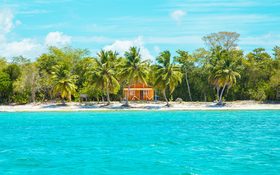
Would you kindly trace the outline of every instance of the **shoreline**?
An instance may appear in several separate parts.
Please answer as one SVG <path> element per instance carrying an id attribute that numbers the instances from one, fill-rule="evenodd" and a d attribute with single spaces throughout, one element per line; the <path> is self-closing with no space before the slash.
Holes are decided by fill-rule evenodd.
<path id="1" fill-rule="evenodd" d="M 21 105 L 0 105 L 0 112 L 110 112 L 117 111 L 115 112 L 124 111 L 233 111 L 256 110 L 254 111 L 263 110 L 280 110 L 280 104 L 268 104 L 252 101 L 235 101 L 233 102 L 226 102 L 226 106 L 215 106 L 215 103 L 211 102 L 185 102 L 181 103 L 175 102 L 171 102 L 172 107 L 166 107 L 164 102 L 155 102 L 149 103 L 141 102 L 143 103 L 137 102 L 131 102 L 131 108 L 124 108 L 121 103 L 117 102 L 112 102 L 112 104 L 108 106 L 104 106 L 104 104 L 98 104 L 94 102 L 81 104 L 76 102 L 69 103 L 65 106 L 57 103 L 41 103 Z"/>

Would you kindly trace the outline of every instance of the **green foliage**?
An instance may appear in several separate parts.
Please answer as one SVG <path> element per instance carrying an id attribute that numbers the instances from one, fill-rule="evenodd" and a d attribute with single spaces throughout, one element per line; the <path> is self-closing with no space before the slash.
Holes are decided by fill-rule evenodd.
<path id="1" fill-rule="evenodd" d="M 259 82 L 256 87 L 255 89 L 250 89 L 249 92 L 251 99 L 259 101 L 263 101 L 267 99 L 267 96 L 268 84 L 267 84 L 264 82 Z"/>
<path id="2" fill-rule="evenodd" d="M 203 37 L 202 39 L 209 48 L 217 48 L 219 47 L 226 50 L 230 50 L 237 47 L 237 41 L 239 40 L 240 34 L 239 34 L 235 32 L 219 32 L 217 33 L 213 33 L 209 35 Z"/>
<path id="3" fill-rule="evenodd" d="M 10 97 L 12 94 L 13 89 L 12 84 L 12 82 L 9 75 L 7 73 L 1 72 L 0 73 L 0 102 L 2 103 L 6 103 L 10 101 Z"/>
<path id="4" fill-rule="evenodd" d="M 40 90 L 41 86 L 40 81 L 39 83 L 40 78 L 39 74 L 39 70 L 36 64 L 32 63 L 27 63 L 24 65 L 22 65 L 21 69 L 21 74 L 19 78 L 14 83 L 14 91 L 19 94 L 23 93 L 21 92 L 28 92 L 23 94 L 25 95 L 23 96 L 27 96 L 27 102 L 35 102 L 36 98 L 36 93 Z"/>
<path id="5" fill-rule="evenodd" d="M 280 69 L 278 70 L 271 76 L 270 80 L 270 84 L 272 88 L 276 88 L 280 87 Z"/>
<path id="6" fill-rule="evenodd" d="M 142 61 L 139 48 L 134 47 L 132 47 L 128 50 L 130 51 L 125 52 L 125 60 L 124 58 L 121 62 L 119 73 L 120 72 L 118 76 L 119 76 L 119 80 L 120 80 L 122 84 L 130 86 L 132 84 L 141 82 L 145 84 L 147 84 L 148 75 L 149 71 L 149 65 L 147 60 L 143 61 Z M 126 105 L 128 105 L 128 99 L 126 99 Z"/>
<path id="7" fill-rule="evenodd" d="M 73 71 L 75 75 L 79 75 L 77 80 L 76 84 L 78 88 L 79 89 L 83 88 L 85 83 L 87 83 L 89 80 L 89 75 L 92 73 L 90 73 L 95 67 L 95 63 L 94 59 L 90 57 L 86 57 L 86 58 L 80 60 L 74 68 Z"/>
<path id="8" fill-rule="evenodd" d="M 155 83 L 155 87 L 156 87 L 161 90 L 167 103 L 167 106 L 169 106 L 168 99 L 166 96 L 166 92 L 167 90 L 172 94 L 178 84 L 181 83 L 182 79 L 182 75 L 180 67 L 174 63 L 171 62 L 171 53 L 168 51 L 164 51 L 159 54 L 161 55 L 156 58 L 158 64 L 155 69 L 155 76 L 156 78 Z"/>
<path id="9" fill-rule="evenodd" d="M 139 82 L 141 82 L 145 84 L 147 84 L 147 76 L 149 72 L 148 65 L 148 60 L 143 61 L 141 58 L 140 51 L 139 49 L 135 47 L 132 47 L 128 50 L 130 51 L 125 52 L 125 58 L 123 62 L 123 65 L 121 65 L 120 70 L 120 74 L 121 80 L 125 81 L 127 85 L 128 84 L 131 84 Z"/>
<path id="10" fill-rule="evenodd" d="M 207 35 L 203 39 L 207 47 L 197 49 L 193 53 L 183 50 L 178 50 L 175 56 L 171 58 L 171 53 L 168 51 L 161 52 L 156 58 L 156 63 L 152 64 L 152 60 L 142 60 L 139 49 L 135 47 L 131 47 L 123 56 L 111 51 L 100 51 L 95 58 L 89 56 L 88 50 L 68 47 L 63 48 L 51 47 L 47 51 L 34 61 L 21 56 L 8 59 L 0 57 L 0 103 L 14 103 L 23 104 L 38 101 L 49 101 L 59 96 L 63 100 L 73 100 L 78 101 L 80 94 L 87 94 L 89 99 L 96 100 L 107 99 L 108 103 L 112 100 L 118 100 L 123 98 L 122 88 L 135 83 L 143 83 L 154 87 L 161 92 L 160 99 L 165 99 L 168 104 L 168 99 L 173 99 L 182 98 L 183 100 L 200 101 L 209 101 L 218 100 L 221 104 L 223 99 L 230 100 L 247 100 L 251 99 L 263 101 L 268 100 L 280 100 L 278 96 L 280 89 L 280 46 L 275 46 L 271 55 L 264 48 L 257 48 L 245 55 L 238 46 L 239 34 L 234 32 L 220 32 Z"/>
<path id="11" fill-rule="evenodd" d="M 39 70 L 42 71 L 47 72 L 45 73 L 51 74 L 52 70 L 52 67 L 56 65 L 58 62 L 58 61 L 54 55 L 46 54 L 44 54 L 40 56 L 37 61 Z"/>
<path id="12" fill-rule="evenodd" d="M 4 57 L 0 57 L 0 71 L 1 71 L 6 68 L 7 64 L 8 64 L 6 59 Z"/>
<path id="13" fill-rule="evenodd" d="M 19 77 L 21 73 L 20 68 L 17 64 L 11 64 L 7 66 L 3 71 L 8 74 L 11 80 L 14 81 Z"/>
<path id="14" fill-rule="evenodd" d="M 184 79 L 185 79 L 187 86 L 187 88 L 189 96 L 190 101 L 192 101 L 191 89 L 190 86 L 189 79 L 189 75 L 193 70 L 195 66 L 194 67 L 195 59 L 195 58 L 191 56 L 188 52 L 180 50 L 177 51 L 177 52 L 179 56 L 177 56 L 173 59 L 176 61 L 180 64 L 182 73 L 185 75 Z"/>
<path id="15" fill-rule="evenodd" d="M 214 33 L 202 38 L 210 49 L 210 54 L 206 57 L 208 61 L 204 62 L 206 70 L 208 71 L 208 80 L 210 84 L 212 84 L 216 91 L 216 99 L 218 100 L 218 104 L 223 104 L 223 97 L 225 90 L 229 91 L 229 89 L 237 83 L 237 78 L 239 78 L 242 76 L 240 74 L 243 54 L 244 53 L 237 48 L 237 42 L 239 38 L 239 34 L 230 32 L 221 32 L 217 33 Z"/>
<path id="16" fill-rule="evenodd" d="M 22 56 L 17 56 L 19 57 L 13 57 L 12 59 L 12 63 L 15 64 L 19 65 L 23 65 L 31 63 L 31 61 L 29 59 Z"/>
<path id="17" fill-rule="evenodd" d="M 13 102 L 17 104 L 26 104 L 30 102 L 30 94 L 27 92 L 21 92 L 19 93 L 15 93 L 12 98 Z"/>
<path id="18" fill-rule="evenodd" d="M 156 68 L 156 77 L 155 86 L 162 90 L 166 90 L 168 88 L 171 93 L 173 92 L 178 84 L 179 83 L 181 83 L 182 78 L 182 74 L 179 66 L 174 64 L 175 63 L 171 63 L 171 55 L 169 51 L 163 51 L 165 52 L 161 52 L 160 55 L 156 60 L 157 60 L 158 64 Z"/>
<path id="19" fill-rule="evenodd" d="M 76 75 L 72 75 L 67 66 L 63 64 L 59 65 L 53 66 L 52 79 L 54 83 L 53 91 L 55 95 L 58 94 L 59 94 L 64 104 L 64 100 L 65 98 L 70 101 L 71 101 L 71 96 L 76 92 L 76 88 L 77 88 L 75 84 L 77 77 Z"/>
<path id="20" fill-rule="evenodd" d="M 110 93 L 115 94 L 119 91 L 120 87 L 119 81 L 117 79 L 117 71 L 116 67 L 117 61 L 117 53 L 113 53 L 112 51 L 107 51 L 101 50 L 97 55 L 98 57 L 94 59 L 94 64 L 90 72 L 90 78 L 89 80 L 95 89 L 100 89 L 100 90 L 105 92 L 106 90 L 107 101 L 109 105 L 110 103 Z"/>

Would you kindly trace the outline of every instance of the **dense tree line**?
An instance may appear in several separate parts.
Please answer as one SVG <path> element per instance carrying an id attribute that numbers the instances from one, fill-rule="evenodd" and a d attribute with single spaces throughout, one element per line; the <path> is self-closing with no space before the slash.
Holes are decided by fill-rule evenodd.
<path id="1" fill-rule="evenodd" d="M 219 32 L 202 37 L 207 47 L 198 49 L 191 53 L 187 51 L 178 50 L 173 57 L 169 51 L 162 51 L 156 58 L 156 64 L 152 64 L 151 61 L 141 57 L 139 48 L 133 47 L 131 48 L 122 56 L 115 52 L 102 50 L 94 57 L 90 56 L 88 50 L 82 49 L 76 49 L 69 47 L 64 48 L 50 47 L 48 52 L 43 54 L 33 62 L 28 59 L 21 56 L 15 57 L 9 62 L 4 58 L 0 58 L 0 103 L 6 104 L 13 103 L 22 104 L 39 101 L 41 102 L 59 99 L 63 102 L 73 100 L 78 101 L 80 94 L 87 94 L 91 100 L 106 101 L 109 105 L 111 100 L 126 100 L 125 105 L 129 105 L 128 99 L 123 99 L 122 88 L 138 82 L 154 86 L 161 100 L 165 100 L 168 106 L 170 100 L 181 98 L 186 101 L 212 101 L 216 100 L 218 104 L 222 104 L 224 99 L 231 100 L 256 100 L 260 101 L 271 100 L 275 101 L 279 100 L 280 88 L 280 46 L 274 46 L 272 56 L 264 48 L 257 48 L 247 54 L 237 46 L 239 34 L 232 32 Z"/>

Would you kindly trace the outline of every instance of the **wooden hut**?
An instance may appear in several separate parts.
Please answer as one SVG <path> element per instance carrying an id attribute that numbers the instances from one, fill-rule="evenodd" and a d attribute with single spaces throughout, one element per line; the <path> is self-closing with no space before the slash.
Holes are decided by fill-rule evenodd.
<path id="1" fill-rule="evenodd" d="M 123 91 L 124 91 L 124 98 L 127 98 L 128 96 L 128 100 L 133 101 L 153 101 L 154 99 L 154 89 L 151 87 L 142 83 L 138 83 L 134 84 L 129 87 L 125 87 Z"/>

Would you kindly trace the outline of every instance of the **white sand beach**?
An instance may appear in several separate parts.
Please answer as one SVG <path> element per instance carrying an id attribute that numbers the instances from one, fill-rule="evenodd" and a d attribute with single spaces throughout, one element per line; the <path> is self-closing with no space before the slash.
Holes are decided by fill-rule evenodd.
<path id="1" fill-rule="evenodd" d="M 56 103 L 43 103 L 20 105 L 4 105 L 0 106 L 0 112 L 48 112 L 55 111 L 60 112 L 73 111 L 130 111 L 145 110 L 147 111 L 152 110 L 157 111 L 192 110 L 280 110 L 280 104 L 269 104 L 252 101 L 237 101 L 233 102 L 227 102 L 225 106 L 216 106 L 215 103 L 209 102 L 182 102 L 184 103 L 171 102 L 172 107 L 166 107 L 164 102 L 150 103 L 130 102 L 131 108 L 124 108 L 121 103 L 117 102 L 112 102 L 112 104 L 108 106 L 104 106 L 104 104 L 99 104 L 94 102 L 88 103 L 84 103 L 82 104 L 73 102 L 68 104 L 64 106 L 60 104 Z"/>

